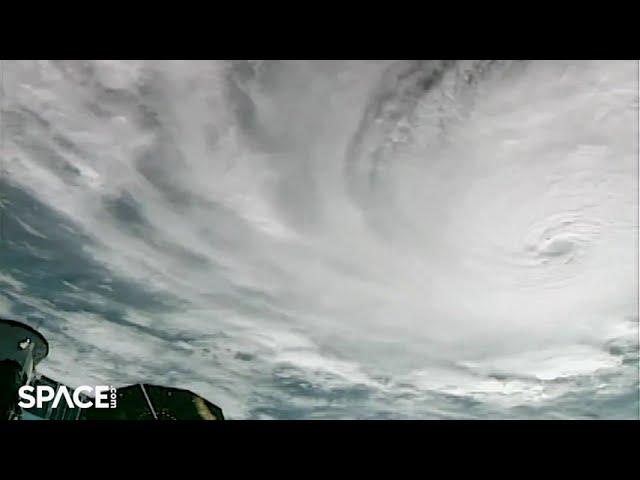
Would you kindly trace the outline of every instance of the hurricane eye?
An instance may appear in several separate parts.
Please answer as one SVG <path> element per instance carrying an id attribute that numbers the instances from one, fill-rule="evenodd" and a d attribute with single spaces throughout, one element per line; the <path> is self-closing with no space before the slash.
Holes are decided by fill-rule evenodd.
<path id="1" fill-rule="evenodd" d="M 570 239 L 566 238 L 552 238 L 547 241 L 543 247 L 541 251 L 544 255 L 551 256 L 561 256 L 566 254 L 570 252 L 573 247 L 573 243 Z"/>

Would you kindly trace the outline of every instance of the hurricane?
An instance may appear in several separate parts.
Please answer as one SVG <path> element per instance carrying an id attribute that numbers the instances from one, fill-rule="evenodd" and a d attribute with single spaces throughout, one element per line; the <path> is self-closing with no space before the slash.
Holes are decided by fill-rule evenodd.
<path id="1" fill-rule="evenodd" d="M 70 385 L 157 383 L 193 390 L 221 406 L 230 419 L 334 419 L 635 418 L 639 417 L 638 282 L 638 61 L 447 61 L 300 60 L 280 61 L 2 61 L 2 66 L 2 143 L 0 147 L 0 314 L 35 326 L 50 340 L 51 354 L 39 369 Z"/>

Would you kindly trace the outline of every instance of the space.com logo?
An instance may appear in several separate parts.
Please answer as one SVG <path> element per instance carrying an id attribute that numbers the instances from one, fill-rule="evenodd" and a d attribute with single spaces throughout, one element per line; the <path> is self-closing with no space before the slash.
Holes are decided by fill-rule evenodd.
<path id="1" fill-rule="evenodd" d="M 115 387 L 111 386 L 82 386 L 75 388 L 71 394 L 66 386 L 60 385 L 56 393 L 53 387 L 40 385 L 36 387 L 26 385 L 20 388 L 18 393 L 20 398 L 18 405 L 22 408 L 28 409 L 33 407 L 42 408 L 43 404 L 52 400 L 54 400 L 50 408 L 57 409 L 63 397 L 68 408 L 79 408 L 83 409 L 95 407 L 99 409 L 116 408 L 117 404 L 117 396 Z M 93 400 L 88 396 L 93 392 L 95 394 Z"/>

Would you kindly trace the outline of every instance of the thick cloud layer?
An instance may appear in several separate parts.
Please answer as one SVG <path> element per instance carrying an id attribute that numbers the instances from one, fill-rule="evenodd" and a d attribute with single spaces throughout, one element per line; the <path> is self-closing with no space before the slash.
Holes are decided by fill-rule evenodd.
<path id="1" fill-rule="evenodd" d="M 72 385 L 96 381 L 121 385 L 142 380 L 190 388 L 218 404 L 233 418 L 638 418 L 638 63 L 622 61 L 565 62 L 443 61 L 43 62 L 4 61 L 2 186 L 5 226 L 0 255 L 0 312 L 39 327 L 50 340 L 53 352 L 41 371 Z"/>

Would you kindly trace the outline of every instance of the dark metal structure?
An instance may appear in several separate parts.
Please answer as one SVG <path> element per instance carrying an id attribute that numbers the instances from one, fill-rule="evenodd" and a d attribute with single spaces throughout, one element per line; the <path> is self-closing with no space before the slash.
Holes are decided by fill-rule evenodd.
<path id="1" fill-rule="evenodd" d="M 56 392 L 65 385 L 35 372 L 35 367 L 48 356 L 49 348 L 46 338 L 27 324 L 0 318 L 0 420 L 10 420 L 21 419 L 25 412 L 30 418 L 45 420 L 225 420 L 221 409 L 202 397 L 188 390 L 147 384 L 136 384 L 116 389 L 117 400 L 115 408 L 100 409 L 93 407 L 84 409 L 70 408 L 63 403 L 54 408 L 51 402 L 23 411 L 19 405 L 19 388 L 25 385 L 50 387 Z M 83 396 L 85 400 L 91 397 Z"/>
<path id="2" fill-rule="evenodd" d="M 32 380 L 36 365 L 48 355 L 49 347 L 47 340 L 38 332 L 26 324 L 10 320 L 0 319 L 0 420 L 14 419 L 20 417 L 20 408 L 18 404 L 18 389 Z"/>

